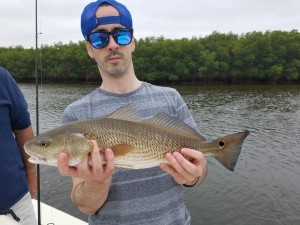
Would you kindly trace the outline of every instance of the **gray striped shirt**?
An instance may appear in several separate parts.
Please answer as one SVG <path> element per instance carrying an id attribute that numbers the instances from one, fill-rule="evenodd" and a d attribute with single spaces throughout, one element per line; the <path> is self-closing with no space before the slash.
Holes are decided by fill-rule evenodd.
<path id="1" fill-rule="evenodd" d="M 190 224 L 190 215 L 184 203 L 182 186 L 176 183 L 173 178 L 158 167 L 136 170 L 127 170 L 118 168 L 114 174 L 107 200 L 103 206 L 93 215 L 89 217 L 89 225 L 140 225 L 144 224 L 151 225 L 186 225 Z M 164 87 L 160 87 L 143 82 L 140 88 L 132 92 L 125 94 L 116 94 L 107 92 L 98 88 L 88 95 L 68 106 L 63 115 L 63 123 L 67 123 L 76 120 L 91 118 L 100 118 L 105 116 L 122 106 L 133 102 L 140 113 L 143 120 L 150 118 L 161 111 L 169 114 L 197 129 L 196 125 L 187 107 L 179 93 L 175 89 Z"/>

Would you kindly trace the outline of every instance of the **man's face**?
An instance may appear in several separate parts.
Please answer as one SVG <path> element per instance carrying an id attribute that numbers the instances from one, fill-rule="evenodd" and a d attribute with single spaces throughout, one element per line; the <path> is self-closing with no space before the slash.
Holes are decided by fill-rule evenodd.
<path id="1" fill-rule="evenodd" d="M 89 54 L 91 58 L 94 58 L 97 63 L 101 73 L 103 75 L 105 74 L 116 77 L 120 77 L 126 73 L 132 62 L 132 53 L 135 49 L 134 38 L 129 45 L 123 46 L 117 44 L 110 34 L 108 45 L 104 48 L 98 49 L 93 48 L 90 43 L 86 42 L 86 46 Z M 96 17 L 117 16 L 119 15 L 118 11 L 114 7 L 110 6 L 102 6 L 98 8 L 96 13 Z M 101 25 L 95 28 L 93 31 L 99 31 L 97 30 L 111 32 L 115 30 L 121 28 L 125 28 L 120 24 L 108 24 L 104 25 Z"/>

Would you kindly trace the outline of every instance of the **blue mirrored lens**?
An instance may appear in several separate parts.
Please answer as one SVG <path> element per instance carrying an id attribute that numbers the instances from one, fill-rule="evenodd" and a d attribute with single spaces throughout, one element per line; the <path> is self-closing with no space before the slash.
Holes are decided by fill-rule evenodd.
<path id="1" fill-rule="evenodd" d="M 99 31 L 98 32 L 90 33 L 88 36 L 88 40 L 94 48 L 100 49 L 106 47 L 109 41 L 109 35 L 112 35 L 116 43 L 120 45 L 127 45 L 131 43 L 133 31 L 132 29 L 122 29 L 111 32 Z"/>
<path id="2" fill-rule="evenodd" d="M 103 48 L 108 44 L 109 38 L 108 34 L 107 34 L 100 32 L 95 32 L 97 33 L 93 33 L 89 35 L 89 38 L 90 42 L 94 48 Z"/>
<path id="3" fill-rule="evenodd" d="M 114 40 L 115 40 L 117 44 L 122 45 L 128 45 L 131 41 L 132 37 L 132 33 L 131 32 L 119 31 L 117 35 L 114 35 Z"/>

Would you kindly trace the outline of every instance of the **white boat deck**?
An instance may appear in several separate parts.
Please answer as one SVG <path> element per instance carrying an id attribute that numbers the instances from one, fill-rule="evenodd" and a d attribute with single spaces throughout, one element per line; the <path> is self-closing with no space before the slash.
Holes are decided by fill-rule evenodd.
<path id="1" fill-rule="evenodd" d="M 88 225 L 88 223 L 77 218 L 64 212 L 57 209 L 46 204 L 41 202 L 41 225 L 46 225 L 50 224 L 57 225 L 64 225 L 68 224 L 77 225 Z M 33 199 L 33 203 L 36 214 L 37 216 L 37 200 Z"/>

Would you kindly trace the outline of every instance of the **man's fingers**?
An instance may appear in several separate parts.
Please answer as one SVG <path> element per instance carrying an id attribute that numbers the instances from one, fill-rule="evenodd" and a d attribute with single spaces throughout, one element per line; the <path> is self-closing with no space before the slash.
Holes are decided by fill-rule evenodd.
<path id="1" fill-rule="evenodd" d="M 204 156 L 202 152 L 196 151 L 192 149 L 184 148 L 182 149 L 181 150 L 181 154 L 186 158 L 191 159 L 191 163 L 198 167 L 199 167 L 199 164 L 201 167 L 205 167 L 206 165 L 206 161 Z"/>
<path id="2" fill-rule="evenodd" d="M 115 163 L 114 157 L 114 153 L 113 153 L 112 149 L 109 148 L 105 150 L 105 157 L 107 162 L 105 166 L 105 170 L 106 172 L 111 173 L 111 171 L 114 171 Z"/>
<path id="3" fill-rule="evenodd" d="M 102 170 L 102 164 L 100 154 L 100 150 L 96 141 L 94 140 L 92 140 L 93 145 L 93 149 L 90 154 L 91 156 L 90 158 L 92 167 L 97 170 L 101 168 Z"/>
<path id="4" fill-rule="evenodd" d="M 57 163 L 58 169 L 61 175 L 64 176 L 75 176 L 76 172 L 76 169 L 71 167 L 69 167 L 69 160 L 68 156 L 64 153 L 60 153 L 58 157 Z"/>

